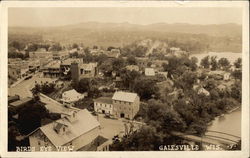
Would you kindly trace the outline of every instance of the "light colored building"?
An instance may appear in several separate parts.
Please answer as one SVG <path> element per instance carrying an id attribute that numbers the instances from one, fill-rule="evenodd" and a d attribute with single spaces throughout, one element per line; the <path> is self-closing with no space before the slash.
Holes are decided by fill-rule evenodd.
<path id="1" fill-rule="evenodd" d="M 112 98 L 113 102 L 113 113 L 114 117 L 119 118 L 124 118 L 133 119 L 135 115 L 136 115 L 139 110 L 140 99 L 138 95 L 136 93 L 132 93 L 128 92 L 116 91 L 118 92 L 115 92 Z"/>
<path id="2" fill-rule="evenodd" d="M 84 94 L 79 93 L 74 89 L 71 90 L 63 92 L 61 101 L 63 101 L 65 103 L 73 103 L 81 99 L 84 99 Z"/>
<path id="3" fill-rule="evenodd" d="M 29 52 L 29 58 L 52 58 L 52 53 L 47 51 L 46 50 L 45 48 L 41 48 L 36 51 L 34 52 Z"/>
<path id="4" fill-rule="evenodd" d="M 209 96 L 210 95 L 209 91 L 208 91 L 204 88 L 202 87 L 198 89 L 198 94 L 202 94 L 206 96 Z"/>
<path id="5" fill-rule="evenodd" d="M 38 128 L 29 134 L 29 140 L 30 146 L 35 147 L 35 151 L 40 151 L 44 147 L 49 147 L 49 151 L 59 151 L 57 150 L 65 147 L 67 151 L 81 151 L 108 150 L 107 139 L 100 141 L 100 124 L 93 115 L 92 116 L 88 110 L 84 109 L 79 111 L 74 111 L 70 114 L 66 116 L 66 115 L 60 119 Z"/>
<path id="6" fill-rule="evenodd" d="M 132 71 L 139 71 L 139 66 L 135 65 L 127 65 L 126 68 L 127 70 Z"/>
<path id="7" fill-rule="evenodd" d="M 54 51 L 53 53 L 52 51 L 52 56 L 53 60 L 62 60 L 66 59 L 69 55 L 70 54 L 66 51 Z"/>
<path id="8" fill-rule="evenodd" d="M 11 66 L 9 64 L 8 69 L 8 77 L 12 79 L 16 80 L 20 78 L 21 78 L 21 69 L 17 67 Z"/>
<path id="9" fill-rule="evenodd" d="M 101 98 L 94 99 L 94 110 L 99 113 L 108 114 L 113 115 L 113 109 L 112 98 L 110 97 L 99 97 Z"/>
<path id="10" fill-rule="evenodd" d="M 120 50 L 118 49 L 113 49 L 110 51 L 106 51 L 102 52 L 106 55 L 108 56 L 106 57 L 113 58 L 118 58 L 120 55 Z"/>
<path id="11" fill-rule="evenodd" d="M 120 91 L 116 91 L 111 99 L 111 97 L 101 97 L 94 100 L 94 108 L 95 112 L 101 113 L 108 114 L 115 118 L 122 118 L 133 119 L 139 110 L 140 99 L 138 95 L 135 93 L 126 92 Z"/>
<path id="12" fill-rule="evenodd" d="M 155 72 L 153 68 L 145 68 L 145 76 L 155 76 Z"/>
<path id="13" fill-rule="evenodd" d="M 71 77 L 73 81 L 78 82 L 80 79 L 85 78 L 91 78 L 95 77 L 98 73 L 97 67 L 97 63 L 80 64 L 76 62 L 74 62 L 73 64 L 72 62 L 70 69 L 71 73 Z"/>
<path id="14" fill-rule="evenodd" d="M 228 72 L 226 72 L 225 74 L 224 72 L 223 79 L 227 81 L 228 80 L 230 79 L 231 74 Z"/>

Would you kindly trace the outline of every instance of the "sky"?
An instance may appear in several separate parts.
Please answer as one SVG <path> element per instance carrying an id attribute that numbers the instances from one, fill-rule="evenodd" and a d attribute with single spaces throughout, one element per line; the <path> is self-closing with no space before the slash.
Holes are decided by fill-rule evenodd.
<path id="1" fill-rule="evenodd" d="M 116 23 L 120 23 L 127 22 L 133 24 L 139 24 L 144 25 L 156 23 L 170 23 L 168 24 L 177 23 L 202 24 L 203 25 L 211 24 L 215 24 L 236 23 L 241 25 L 242 21 L 242 13 L 240 9 L 236 8 L 197 8 L 131 8 L 68 8 L 43 8 L 9 8 L 8 13 L 8 20 L 9 26 L 17 26 L 42 27 L 59 26 L 82 23 L 91 21 L 108 23 L 111 22 Z"/>

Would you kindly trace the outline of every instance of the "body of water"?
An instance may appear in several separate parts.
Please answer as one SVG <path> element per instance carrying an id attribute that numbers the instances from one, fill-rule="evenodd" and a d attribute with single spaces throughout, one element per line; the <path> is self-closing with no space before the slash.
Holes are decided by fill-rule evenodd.
<path id="1" fill-rule="evenodd" d="M 237 59 L 242 57 L 242 53 L 238 53 L 226 52 L 208 52 L 208 53 L 192 54 L 191 53 L 190 57 L 194 57 L 193 56 L 197 58 L 198 58 L 198 64 L 200 64 L 201 59 L 202 59 L 207 56 L 217 56 L 218 61 L 221 58 L 227 58 L 229 60 L 232 65 Z"/>
<path id="2" fill-rule="evenodd" d="M 209 126 L 208 129 L 209 130 L 223 132 L 237 136 L 241 137 L 241 108 L 238 108 L 238 109 L 228 114 L 223 115 L 225 116 L 218 117 L 211 123 L 213 124 Z"/>

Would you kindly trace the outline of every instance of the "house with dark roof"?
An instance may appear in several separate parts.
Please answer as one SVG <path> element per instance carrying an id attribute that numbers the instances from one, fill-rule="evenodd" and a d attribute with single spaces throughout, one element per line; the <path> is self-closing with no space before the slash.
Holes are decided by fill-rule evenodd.
<path id="1" fill-rule="evenodd" d="M 33 99 L 29 97 L 25 98 L 23 98 L 14 102 L 9 103 L 9 107 L 10 106 L 14 107 L 18 109 L 27 104 L 31 102 Z"/>
<path id="2" fill-rule="evenodd" d="M 15 96 L 8 96 L 8 103 L 11 103 L 19 100 L 21 98 L 17 95 L 13 95 Z"/>
<path id="3" fill-rule="evenodd" d="M 84 109 L 79 111 L 74 111 L 70 114 L 65 116 L 60 119 L 38 128 L 32 132 L 28 135 L 29 139 L 30 146 L 35 147 L 35 151 L 40 151 L 40 148 L 45 147 L 50 147 L 50 151 L 57 151 L 59 147 L 64 147 L 68 148 L 72 151 L 77 151 L 82 150 L 80 151 L 99 150 L 108 150 L 108 146 L 110 143 L 107 138 L 101 139 L 100 138 L 100 123 L 96 119 L 88 110 Z"/>

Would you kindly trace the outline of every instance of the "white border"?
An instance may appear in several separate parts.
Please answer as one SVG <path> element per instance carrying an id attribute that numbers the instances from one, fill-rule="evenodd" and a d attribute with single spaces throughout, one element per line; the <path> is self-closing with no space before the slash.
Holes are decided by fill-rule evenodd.
<path id="1" fill-rule="evenodd" d="M 9 2 L 3 1 L 1 4 L 1 41 L 0 50 L 1 55 L 0 62 L 1 66 L 0 73 L 1 71 L 0 82 L 0 127 L 1 131 L 0 144 L 0 156 L 5 157 L 80 157 L 136 157 L 165 157 L 189 157 L 193 158 L 208 157 L 217 157 L 221 158 L 225 157 L 234 158 L 247 158 L 249 155 L 249 35 L 249 3 L 246 1 L 211 1 L 189 2 L 182 3 L 174 1 L 109 1 L 40 1 L 7 1 Z M 242 108 L 242 125 L 241 123 L 242 131 L 242 151 L 184 151 L 164 152 L 160 151 L 146 152 L 59 152 L 41 152 L 29 153 L 11 152 L 7 152 L 7 95 L 8 89 L 7 84 L 7 43 L 8 21 L 7 12 L 9 7 L 172 7 L 240 7 L 243 11 L 243 37 L 243 47 L 242 52 L 243 66 L 242 99 L 243 97 Z"/>

